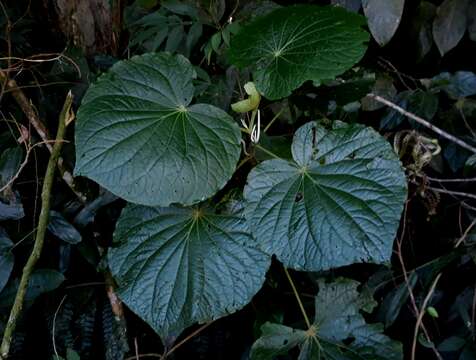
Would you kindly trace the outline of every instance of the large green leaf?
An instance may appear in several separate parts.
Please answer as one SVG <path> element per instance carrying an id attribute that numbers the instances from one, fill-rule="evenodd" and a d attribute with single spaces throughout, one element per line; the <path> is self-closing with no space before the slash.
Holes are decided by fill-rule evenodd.
<path id="1" fill-rule="evenodd" d="M 225 112 L 211 105 L 199 104 L 190 105 L 194 89 L 192 83 L 195 73 L 190 63 L 183 56 L 173 56 L 167 53 L 141 55 L 118 63 L 94 85 L 89 89 L 78 112 L 76 127 L 76 174 L 87 176 L 117 195 L 129 201 L 142 204 L 167 206 L 171 203 L 193 204 L 211 196 L 226 184 L 232 174 L 240 154 L 240 129 Z"/>
<path id="2" fill-rule="evenodd" d="M 127 306 L 147 322 L 164 338 L 178 334 L 186 327 L 196 322 L 204 322 L 230 313 L 245 306 L 262 286 L 270 261 L 270 257 L 257 249 L 255 242 L 249 234 L 247 224 L 243 216 L 239 214 L 222 213 L 218 214 L 204 209 L 188 209 L 175 207 L 163 208 L 154 208 L 130 205 L 125 208 L 118 222 L 114 237 L 119 244 L 109 252 L 109 262 L 111 269 L 119 284 L 119 295 Z"/>
<path id="3" fill-rule="evenodd" d="M 328 269 L 360 262 L 384 263 L 389 261 L 395 236 L 406 196 L 405 174 L 389 143 L 372 129 L 357 125 L 348 125 L 338 122 L 331 132 L 311 121 L 296 131 L 292 146 L 293 161 L 278 159 L 264 161 L 250 172 L 244 194 L 247 204 L 247 214 L 253 234 L 265 252 L 276 255 L 286 266 L 310 271 Z"/>
<path id="4" fill-rule="evenodd" d="M 292 328 L 281 325 L 268 323 L 262 326 L 262 336 L 252 345 L 251 360 L 272 360 L 276 355 L 285 354 L 294 347 L 299 346 L 301 351 L 298 359 L 305 360 L 309 359 L 356 360 L 402 360 L 402 350 L 401 345 L 382 334 L 383 328 L 380 324 L 367 324 L 360 311 L 370 312 L 377 303 L 366 293 L 359 293 L 357 290 L 359 283 L 355 281 L 346 279 L 339 279 L 335 282 L 330 284 L 320 281 L 318 294 L 315 301 L 316 311 L 316 317 L 310 329 L 306 331 Z"/>
<path id="5" fill-rule="evenodd" d="M 255 83 L 259 91 L 267 98 L 274 99 L 285 97 L 307 80 L 317 81 L 332 78 L 348 69 L 363 57 L 366 47 L 364 42 L 368 40 L 368 33 L 361 28 L 366 23 L 362 16 L 348 12 L 342 7 L 298 5 L 277 9 L 266 15 L 258 18 L 243 28 L 231 41 L 230 56 L 231 62 L 239 67 L 251 66 Z"/>

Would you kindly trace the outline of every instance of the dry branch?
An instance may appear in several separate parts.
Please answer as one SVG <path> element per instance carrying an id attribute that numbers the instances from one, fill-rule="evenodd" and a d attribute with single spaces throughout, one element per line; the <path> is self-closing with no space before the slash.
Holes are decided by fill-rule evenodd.
<path id="1" fill-rule="evenodd" d="M 15 80 L 9 78 L 4 72 L 0 70 L 0 80 L 5 88 L 10 91 L 12 95 L 29 121 L 36 131 L 51 153 L 54 147 L 51 143 L 47 129 L 43 123 L 29 100 L 24 93 L 18 86 Z M 83 204 L 87 200 L 86 196 L 77 190 L 74 181 L 72 174 L 65 167 L 63 158 L 59 157 L 57 161 L 57 165 L 62 178 Z"/>
<path id="2" fill-rule="evenodd" d="M 445 131 L 437 127 L 426 120 L 414 114 L 407 111 L 399 106 L 388 100 L 380 96 L 371 93 L 367 95 L 367 96 L 393 109 L 402 114 L 415 121 L 421 125 L 435 132 L 442 137 L 443 137 L 476 154 L 476 148 L 459 139 Z"/>

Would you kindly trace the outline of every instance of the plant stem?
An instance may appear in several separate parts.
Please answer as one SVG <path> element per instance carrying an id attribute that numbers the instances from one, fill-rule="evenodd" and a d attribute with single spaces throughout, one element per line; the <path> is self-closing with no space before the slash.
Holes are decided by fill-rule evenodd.
<path id="1" fill-rule="evenodd" d="M 258 144 L 254 144 L 254 146 L 258 148 L 269 155 L 273 157 L 273 158 L 280 159 L 280 157 L 267 149 Z"/>
<path id="2" fill-rule="evenodd" d="M 252 157 L 248 156 L 247 156 L 241 160 L 241 161 L 237 166 L 235 170 L 235 172 L 242 167 L 245 163 L 249 161 Z"/>
<path id="3" fill-rule="evenodd" d="M 463 234 L 457 242 L 454 247 L 454 248 L 458 248 L 465 239 L 466 237 L 474 226 L 476 225 L 476 217 L 467 228 L 464 232 Z"/>
<path id="4" fill-rule="evenodd" d="M 43 184 L 41 196 L 42 203 L 41 208 L 34 246 L 25 266 L 24 267 L 16 295 L 4 333 L 0 349 L 0 358 L 7 358 L 9 353 L 13 335 L 18 320 L 21 315 L 24 300 L 27 290 L 30 277 L 41 254 L 44 242 L 45 234 L 49 218 L 51 189 L 53 184 L 55 171 L 62 146 L 66 125 L 65 127 L 66 119 L 69 118 L 73 97 L 70 91 L 67 96 L 60 115 L 56 139 L 49 160 Z"/>
<path id="5" fill-rule="evenodd" d="M 265 134 L 267 131 L 272 125 L 280 116 L 283 113 L 284 109 L 281 109 L 273 118 L 267 125 L 263 131 Z"/>
<path id="6" fill-rule="evenodd" d="M 283 266 L 284 270 L 284 271 L 291 286 L 296 299 L 300 308 L 302 314 L 307 325 L 308 329 L 310 329 L 312 325 L 311 324 L 308 317 L 296 288 L 294 283 L 286 267 Z"/>
<path id="7" fill-rule="evenodd" d="M 189 341 L 191 339 L 196 336 L 208 327 L 215 321 L 213 320 L 207 323 L 206 323 L 189 335 L 181 341 L 175 345 L 169 350 L 166 353 L 164 357 L 165 358 L 166 358 L 177 349 L 185 343 Z"/>

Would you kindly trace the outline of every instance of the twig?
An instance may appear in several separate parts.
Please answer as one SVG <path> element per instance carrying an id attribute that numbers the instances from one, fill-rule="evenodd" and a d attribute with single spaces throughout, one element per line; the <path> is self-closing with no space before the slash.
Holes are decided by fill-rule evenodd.
<path id="1" fill-rule="evenodd" d="M 476 207 L 471 206 L 466 203 L 465 201 L 461 201 L 461 206 L 468 210 L 475 211 L 476 211 Z"/>
<path id="2" fill-rule="evenodd" d="M 412 77 L 406 74 L 401 72 L 388 60 L 382 57 L 379 57 L 378 64 L 379 65 L 386 70 L 395 73 L 399 79 L 402 84 L 403 85 L 409 90 L 413 90 L 413 88 L 408 85 L 403 78 L 405 77 L 406 78 L 412 81 L 414 86 L 417 87 L 417 83 L 415 79 Z"/>
<path id="3" fill-rule="evenodd" d="M 126 358 L 125 360 L 135 360 L 138 358 L 136 357 L 143 358 L 147 358 L 145 357 L 154 358 L 162 359 L 162 355 L 154 353 L 147 353 L 145 354 L 140 354 L 136 356 L 137 355 L 135 355 L 131 357 Z"/>
<path id="4" fill-rule="evenodd" d="M 408 276 L 408 272 L 403 258 L 402 251 L 402 243 L 406 230 L 407 214 L 409 199 L 405 203 L 403 214 L 403 222 L 402 229 L 400 237 L 396 240 L 397 248 L 397 256 L 399 260 L 402 270 L 402 274 L 404 278 L 404 282 L 407 288 L 411 302 L 413 310 L 415 316 L 418 317 L 419 312 L 413 290 L 410 284 L 410 280 Z M 430 336 L 423 322 L 418 326 L 421 327 L 426 338 L 431 342 Z M 438 351 L 433 344 L 431 347 L 437 359 L 442 360 L 442 358 Z M 409 272 L 417 271 L 415 269 Z"/>
<path id="5" fill-rule="evenodd" d="M 463 241 L 464 241 L 466 237 L 474 226 L 476 225 L 476 217 L 467 228 L 463 234 L 460 238 L 455 245 L 455 248 L 458 248 Z"/>
<path id="6" fill-rule="evenodd" d="M 420 309 L 415 326 L 411 354 L 411 360 L 415 360 L 416 351 L 416 347 L 418 335 L 418 331 L 423 319 L 424 314 L 429 301 L 435 290 L 437 284 L 442 275 L 440 272 L 436 277 L 432 284 L 429 291 L 424 300 Z"/>
<path id="7" fill-rule="evenodd" d="M 107 283 L 103 282 L 88 282 L 84 283 L 81 283 L 73 285 L 67 286 L 66 285 L 65 289 L 72 289 L 84 287 L 95 286 L 103 286 Z"/>
<path id="8" fill-rule="evenodd" d="M 137 337 L 134 337 L 134 343 L 135 355 L 135 359 L 138 360 L 139 360 L 139 351 L 138 346 Z"/>
<path id="9" fill-rule="evenodd" d="M 16 90 L 17 89 L 38 88 L 49 87 L 49 86 L 68 85 L 73 85 L 77 83 L 70 81 L 58 81 L 56 82 L 52 82 L 41 84 L 40 83 L 32 85 L 24 85 L 20 86 L 17 88 L 13 89 L 9 89 L 3 92 L 5 93 L 9 93 Z"/>
<path id="10" fill-rule="evenodd" d="M 47 148 L 51 153 L 53 150 L 53 146 L 49 142 L 49 137 L 47 129 L 41 121 L 29 100 L 18 86 L 15 80 L 9 78 L 4 72 L 0 70 L 0 80 L 7 90 L 11 90 L 12 95 L 40 137 L 45 143 Z M 59 157 L 57 161 L 57 165 L 63 179 L 66 183 L 77 196 L 81 202 L 86 203 L 87 197 L 76 189 L 72 175 L 65 167 L 63 158 Z"/>
<path id="11" fill-rule="evenodd" d="M 53 350 L 55 354 L 57 359 L 59 359 L 59 355 L 57 351 L 55 338 L 56 330 L 56 319 L 59 312 L 63 303 L 67 297 L 67 295 L 65 295 L 60 302 L 56 310 L 53 318 L 52 333 L 52 340 Z"/>
<path id="12" fill-rule="evenodd" d="M 23 58 L 11 56 L 5 57 L 0 57 L 0 61 L 8 61 L 8 67 L 4 69 L 0 69 L 0 71 L 9 71 L 7 72 L 18 70 L 22 68 L 21 66 L 11 66 L 11 60 L 15 60 L 23 62 L 40 63 L 57 61 L 61 61 L 62 57 L 68 60 L 78 73 L 78 77 L 81 78 L 82 76 L 80 68 L 78 64 L 74 60 L 67 56 L 62 53 L 48 53 L 46 54 L 36 54 L 28 58 Z M 46 57 L 43 60 L 42 57 Z M 50 56 L 52 58 L 46 58 Z"/>
<path id="13" fill-rule="evenodd" d="M 456 196 L 465 197 L 476 200 L 476 195 L 469 193 L 462 192 L 449 190 L 430 186 L 426 186 L 426 189 L 429 189 L 436 192 Z M 420 185 L 417 181 L 410 179 L 409 182 L 416 185 Z"/>
<path id="14" fill-rule="evenodd" d="M 12 90 L 12 95 L 26 116 L 37 132 L 43 140 L 47 140 L 49 138 L 48 133 L 46 128 L 39 118 L 36 112 L 31 104 L 29 100 L 25 95 L 19 88 L 15 80 L 8 78 L 4 71 L 0 71 L 0 80 L 6 84 L 6 88 Z M 47 148 L 52 152 L 53 145 L 47 145 Z"/>
<path id="15" fill-rule="evenodd" d="M 127 358 L 124 360 L 136 360 L 140 358 L 150 357 L 152 358 L 165 359 L 172 353 L 185 343 L 187 342 L 194 337 L 211 325 L 214 321 L 210 321 L 199 328 L 193 332 L 181 341 L 175 345 L 169 350 L 167 351 L 162 355 L 154 353 L 138 354 L 137 347 L 136 338 L 135 341 L 135 355 Z"/>
<path id="16" fill-rule="evenodd" d="M 436 192 L 449 194 L 450 195 L 465 197 L 476 200 L 476 195 L 468 193 L 456 191 L 453 191 L 439 188 L 431 187 L 426 187 Z"/>
<path id="17" fill-rule="evenodd" d="M 466 117 L 463 110 L 463 103 L 459 101 L 456 104 L 457 109 L 458 109 L 464 123 L 466 127 L 470 132 L 473 137 L 476 138 L 476 134 L 467 121 Z M 461 104 L 461 106 L 458 106 L 458 104 Z"/>
<path id="18" fill-rule="evenodd" d="M 475 338 L 475 328 L 476 310 L 476 283 L 475 286 L 473 293 L 472 309 L 471 322 L 471 336 L 474 342 Z"/>
<path id="19" fill-rule="evenodd" d="M 463 178 L 445 179 L 435 178 L 427 176 L 426 177 L 427 179 L 431 181 L 443 183 L 444 182 L 450 183 L 453 182 L 476 182 L 476 178 Z"/>
<path id="20" fill-rule="evenodd" d="M 199 328 L 193 332 L 181 341 L 175 345 L 169 350 L 167 351 L 163 357 L 163 359 L 167 358 L 167 357 L 185 343 L 197 335 L 211 325 L 214 321 L 211 321 L 203 325 Z"/>
<path id="21" fill-rule="evenodd" d="M 370 92 L 367 96 L 391 108 L 415 121 L 421 125 L 435 132 L 441 136 L 447 139 L 472 152 L 472 153 L 476 153 L 476 148 L 459 139 L 443 130 L 440 129 L 423 118 L 419 117 L 414 114 L 407 111 L 401 107 L 386 99 L 378 95 L 371 93 Z"/>
<path id="22" fill-rule="evenodd" d="M 34 147 L 44 144 L 53 143 L 56 141 L 54 140 L 49 140 L 48 142 L 44 142 L 44 141 L 40 142 L 28 147 L 26 153 L 24 161 L 22 162 L 17 171 L 9 180 L 4 186 L 0 188 L 0 193 L 2 192 L 11 186 L 15 180 L 19 177 L 25 166 L 27 165 L 31 151 Z M 66 141 L 62 140 L 64 141 L 62 142 L 68 142 Z"/>
<path id="23" fill-rule="evenodd" d="M 61 148 L 62 148 L 65 131 L 65 122 L 70 113 L 73 97 L 71 92 L 68 92 L 64 105 L 59 117 L 59 122 L 56 139 L 48 164 L 43 184 L 41 196 L 42 203 L 41 208 L 34 246 L 32 251 L 23 270 L 13 306 L 11 310 L 9 318 L 5 328 L 0 349 L 0 358 L 6 358 L 8 356 L 14 331 L 18 320 L 21 315 L 23 304 L 31 274 L 42 252 L 46 229 L 48 224 L 50 207 L 50 197 L 54 179 L 54 175 Z"/>
<path id="24" fill-rule="evenodd" d="M 12 185 L 13 183 L 19 176 L 28 162 L 30 151 L 30 149 L 28 149 L 24 160 L 19 167 L 17 171 L 9 180 L 4 186 L 0 188 L 0 193 L 1 193 Z"/>

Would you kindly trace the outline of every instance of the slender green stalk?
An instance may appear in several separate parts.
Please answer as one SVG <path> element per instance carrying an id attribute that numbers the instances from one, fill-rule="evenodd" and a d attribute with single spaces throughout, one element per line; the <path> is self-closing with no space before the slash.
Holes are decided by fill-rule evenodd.
<path id="1" fill-rule="evenodd" d="M 267 149 L 258 144 L 254 144 L 255 147 L 258 148 L 272 157 L 276 158 L 277 159 L 281 158 L 280 157 Z"/>
<path id="2" fill-rule="evenodd" d="M 310 322 L 301 300 L 294 283 L 286 267 L 283 266 L 284 270 L 284 271 L 291 286 L 294 294 L 299 306 L 305 321 L 308 328 L 310 330 L 312 326 Z"/>
<path id="3" fill-rule="evenodd" d="M 9 353 L 13 335 L 17 322 L 21 315 L 24 300 L 27 290 L 30 277 L 41 254 L 44 242 L 45 234 L 49 218 L 51 191 L 54 179 L 54 173 L 63 143 L 66 125 L 66 121 L 70 113 L 73 98 L 70 91 L 67 96 L 60 115 L 58 129 L 56 139 L 49 160 L 43 184 L 41 195 L 42 205 L 33 249 L 24 267 L 16 295 L 4 333 L 0 349 L 0 358 L 3 359 L 7 358 Z"/>
<path id="4" fill-rule="evenodd" d="M 284 109 L 281 109 L 273 118 L 267 125 L 263 131 L 265 134 L 267 131 L 272 125 L 281 115 L 283 113 Z"/>
<path id="5" fill-rule="evenodd" d="M 249 161 L 252 157 L 248 156 L 247 156 L 241 160 L 241 161 L 237 166 L 235 170 L 235 172 L 242 167 L 245 163 Z"/>

